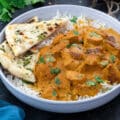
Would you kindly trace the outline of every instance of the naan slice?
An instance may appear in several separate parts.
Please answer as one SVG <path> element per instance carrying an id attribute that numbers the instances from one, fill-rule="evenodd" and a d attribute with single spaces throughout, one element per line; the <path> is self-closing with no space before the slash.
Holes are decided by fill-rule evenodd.
<path id="1" fill-rule="evenodd" d="M 58 29 L 65 25 L 66 24 L 66 20 L 64 19 L 54 19 L 47 21 L 43 21 L 35 23 L 18 24 L 14 24 L 10 25 L 7 26 L 5 32 L 7 41 L 11 48 L 15 56 L 17 56 L 21 55 L 27 51 L 32 47 L 42 41 L 53 33 Z"/>
<path id="2" fill-rule="evenodd" d="M 0 43 L 0 62 L 4 69 L 5 68 L 7 70 L 13 75 L 26 81 L 34 83 L 35 82 L 35 78 L 33 72 L 34 67 L 38 56 L 38 54 L 35 54 L 27 55 L 19 57 L 15 57 L 13 53 L 12 52 L 12 51 L 7 42 L 8 41 L 4 41 L 1 45 Z"/>

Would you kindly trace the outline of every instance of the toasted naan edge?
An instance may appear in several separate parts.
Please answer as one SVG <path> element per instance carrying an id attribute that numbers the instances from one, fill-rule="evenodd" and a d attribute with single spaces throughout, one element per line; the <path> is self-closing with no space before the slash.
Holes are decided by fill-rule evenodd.
<path id="1" fill-rule="evenodd" d="M 28 82 L 32 82 L 33 83 L 35 82 L 35 78 L 33 72 L 34 67 L 38 56 L 38 54 L 33 54 L 28 56 L 14 57 L 14 54 L 13 54 L 11 49 L 8 44 L 7 41 L 5 41 L 1 44 L 0 45 L 0 62 L 4 69 L 8 70 L 11 74 Z M 30 57 L 29 62 L 30 60 L 29 64 L 25 65 L 25 60 L 29 58 L 26 57 Z"/>
<path id="2" fill-rule="evenodd" d="M 6 37 L 6 41 L 7 39 L 8 43 L 12 50 L 15 56 L 17 56 L 21 55 L 30 49 L 30 48 L 39 43 L 48 37 L 52 34 L 58 29 L 66 24 L 67 21 L 64 19 L 54 19 L 47 21 L 43 21 L 35 23 L 18 24 L 14 24 L 10 25 L 7 26 L 5 31 Z"/>

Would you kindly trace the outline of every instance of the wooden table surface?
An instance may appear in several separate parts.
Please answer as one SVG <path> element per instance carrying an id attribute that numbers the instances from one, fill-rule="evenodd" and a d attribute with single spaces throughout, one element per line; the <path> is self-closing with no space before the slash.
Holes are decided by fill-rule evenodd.
<path id="1" fill-rule="evenodd" d="M 11 103 L 21 107 L 25 110 L 26 116 L 25 120 L 120 120 L 120 95 L 113 100 L 107 104 L 103 106 L 93 110 L 85 112 L 72 114 L 60 114 L 48 112 L 36 109 L 25 104 L 21 102 L 8 91 L 2 83 L 1 81 L 0 84 L 0 99 L 6 100 L 7 101 Z M 33 6 L 29 6 L 23 9 L 19 10 L 17 10 L 13 17 L 14 18 L 19 15 L 31 9 L 46 5 L 57 4 L 74 4 L 87 6 L 91 7 L 91 1 L 93 0 L 48 0 L 44 5 L 38 4 L 37 4 Z M 95 6 L 94 6 L 95 8 L 105 12 L 107 12 L 106 6 L 105 3 L 102 2 L 102 0 L 97 0 L 100 2 Z M 4 23 L 0 22 L 0 30 L 2 30 L 2 29 L 5 25 Z M 119 11 L 116 15 L 117 19 L 120 19 L 120 13 Z"/>

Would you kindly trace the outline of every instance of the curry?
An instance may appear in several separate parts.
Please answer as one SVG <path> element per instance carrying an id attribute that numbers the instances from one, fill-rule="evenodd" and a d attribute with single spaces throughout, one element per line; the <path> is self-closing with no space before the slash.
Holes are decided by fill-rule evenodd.
<path id="1" fill-rule="evenodd" d="M 86 27 L 79 28 L 75 28 L 63 34 L 60 34 L 56 36 L 51 44 L 40 49 L 39 53 L 39 57 L 37 62 L 35 66 L 34 72 L 37 82 L 33 85 L 40 91 L 40 95 L 44 98 L 52 100 L 63 100 L 67 101 L 71 100 L 75 100 L 79 99 L 80 96 L 94 96 L 98 94 L 102 89 L 103 91 L 103 84 L 105 83 L 110 84 L 112 85 L 116 83 L 120 83 L 120 34 L 115 31 L 116 30 L 110 29 L 98 29 L 90 26 L 86 26 Z"/>

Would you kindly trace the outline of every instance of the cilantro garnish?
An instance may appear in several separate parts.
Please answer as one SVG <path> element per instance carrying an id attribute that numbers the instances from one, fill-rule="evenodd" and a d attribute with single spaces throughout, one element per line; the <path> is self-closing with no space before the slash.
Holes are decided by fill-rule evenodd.
<path id="1" fill-rule="evenodd" d="M 56 85 L 60 85 L 60 83 L 61 83 L 59 78 L 57 76 L 54 80 Z"/>
<path id="2" fill-rule="evenodd" d="M 79 45 L 75 43 L 71 44 L 69 44 L 65 47 L 69 48 L 73 46 L 76 47 L 80 46 Z"/>
<path id="3" fill-rule="evenodd" d="M 89 86 L 96 86 L 96 82 L 92 81 L 93 80 L 89 80 L 85 83 Z"/>
<path id="4" fill-rule="evenodd" d="M 102 36 L 100 35 L 95 32 L 91 32 L 89 35 L 91 36 L 89 37 L 95 37 L 100 38 Z"/>
<path id="5" fill-rule="evenodd" d="M 102 80 L 100 76 L 95 76 L 95 80 L 99 83 L 103 83 L 104 82 L 103 78 Z"/>
<path id="6" fill-rule="evenodd" d="M 55 60 L 55 59 L 52 55 L 48 55 L 46 58 L 46 62 L 54 62 Z"/>
<path id="7" fill-rule="evenodd" d="M 43 56 L 40 56 L 38 62 L 37 61 L 38 65 L 40 63 L 45 63 L 45 60 Z"/>
<path id="8" fill-rule="evenodd" d="M 79 34 L 79 32 L 75 30 L 73 31 L 74 35 L 78 36 Z"/>
<path id="9" fill-rule="evenodd" d="M 73 18 L 69 20 L 73 23 L 76 23 L 77 21 L 77 17 L 75 16 L 73 16 Z"/>
<path id="10" fill-rule="evenodd" d="M 51 74 L 58 74 L 62 71 L 58 68 L 51 68 L 50 71 Z"/>
<path id="11" fill-rule="evenodd" d="M 110 62 L 114 63 L 116 59 L 116 56 L 112 55 L 110 55 Z"/>
<path id="12" fill-rule="evenodd" d="M 53 96 L 57 96 L 57 94 L 56 90 L 53 90 L 52 93 Z"/>

